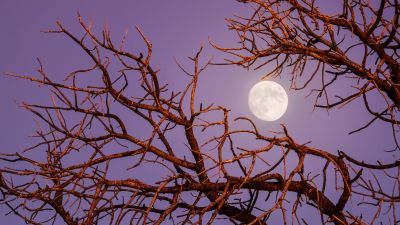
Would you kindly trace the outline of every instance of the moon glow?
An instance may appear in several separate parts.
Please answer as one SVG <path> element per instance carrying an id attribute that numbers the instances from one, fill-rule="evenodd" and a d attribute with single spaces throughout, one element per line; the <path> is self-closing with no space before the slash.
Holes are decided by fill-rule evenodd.
<path id="1" fill-rule="evenodd" d="M 256 117 L 262 120 L 267 121 L 274 121 L 280 118 L 286 111 L 288 104 L 288 97 L 284 88 L 279 84 L 275 82 L 271 81 L 261 81 L 254 85 L 251 89 L 249 93 L 248 100 L 248 104 L 251 111 Z"/>

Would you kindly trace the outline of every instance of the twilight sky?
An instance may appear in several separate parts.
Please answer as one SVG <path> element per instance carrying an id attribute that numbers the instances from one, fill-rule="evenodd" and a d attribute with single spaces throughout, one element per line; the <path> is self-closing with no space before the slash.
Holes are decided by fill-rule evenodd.
<path id="1" fill-rule="evenodd" d="M 187 56 L 192 56 L 203 43 L 205 48 L 204 61 L 213 55 L 216 62 L 227 56 L 213 49 L 208 43 L 208 38 L 223 46 L 232 46 L 237 40 L 236 34 L 228 30 L 224 18 L 231 17 L 235 14 L 247 15 L 251 12 L 248 7 L 231 0 L 210 0 L 194 1 L 172 0 L 167 1 L 159 0 L 121 0 L 115 1 L 95 0 L 57 1 L 45 0 L 39 1 L 1 0 L 0 5 L 0 26 L 1 30 L 0 53 L 0 73 L 9 72 L 26 75 L 36 75 L 37 64 L 36 57 L 40 58 L 46 70 L 50 76 L 60 80 L 87 59 L 82 58 L 79 49 L 69 40 L 58 34 L 44 34 L 39 31 L 54 28 L 58 20 L 67 28 L 78 33 L 77 11 L 81 14 L 86 21 L 92 20 L 96 30 L 108 25 L 116 41 L 128 29 L 133 43 L 132 46 L 143 47 L 143 43 L 136 41 L 135 25 L 140 27 L 153 44 L 153 65 L 160 70 L 160 80 L 167 82 L 173 87 L 182 87 L 181 79 L 182 73 L 174 62 L 174 58 L 183 63 L 187 62 Z M 367 130 L 351 135 L 347 133 L 365 124 L 371 117 L 358 100 L 340 110 L 333 109 L 328 113 L 323 110 L 312 110 L 314 96 L 306 98 L 308 91 L 300 92 L 289 91 L 289 76 L 282 74 L 282 79 L 274 79 L 288 91 L 289 105 L 286 114 L 276 122 L 264 122 L 251 115 L 247 105 L 247 95 L 250 89 L 263 75 L 263 70 L 250 71 L 234 66 L 215 66 L 209 68 L 200 79 L 198 98 L 207 103 L 214 103 L 231 108 L 231 118 L 243 115 L 252 118 L 262 131 L 280 130 L 279 123 L 284 123 L 294 138 L 300 143 L 312 141 L 310 145 L 335 153 L 339 149 L 370 162 L 377 160 L 387 161 L 392 158 L 390 154 L 381 154 L 382 149 L 391 149 L 393 145 L 390 127 L 380 123 L 374 124 Z M 32 115 L 16 105 L 23 101 L 49 103 L 48 92 L 28 82 L 4 76 L 0 76 L 0 150 L 4 153 L 15 152 L 31 145 L 35 141 L 28 137 L 35 131 L 36 126 Z M 0 208 L 2 224 L 25 224 L 20 220 L 11 215 L 4 218 L 4 208 Z"/>

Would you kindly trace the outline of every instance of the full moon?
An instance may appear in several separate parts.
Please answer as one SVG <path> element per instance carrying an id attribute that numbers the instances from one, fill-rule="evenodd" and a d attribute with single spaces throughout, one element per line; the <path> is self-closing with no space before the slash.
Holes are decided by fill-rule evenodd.
<path id="1" fill-rule="evenodd" d="M 248 98 L 249 107 L 252 113 L 258 118 L 265 121 L 274 121 L 280 118 L 285 112 L 287 108 L 288 104 L 288 97 L 284 88 L 279 84 L 275 82 L 271 81 L 260 81 L 251 88 Z"/>

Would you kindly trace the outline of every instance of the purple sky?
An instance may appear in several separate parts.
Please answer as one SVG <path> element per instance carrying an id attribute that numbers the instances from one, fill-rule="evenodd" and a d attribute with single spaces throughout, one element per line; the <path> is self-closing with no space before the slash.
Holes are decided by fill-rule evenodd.
<path id="1" fill-rule="evenodd" d="M 119 38 L 127 28 L 131 38 L 136 36 L 134 27 L 139 26 L 154 45 L 153 65 L 160 69 L 160 80 L 166 81 L 173 86 L 182 86 L 181 79 L 182 75 L 174 61 L 174 57 L 179 61 L 186 62 L 187 56 L 192 56 L 203 42 L 206 50 L 203 55 L 205 60 L 212 55 L 220 61 L 226 56 L 211 48 L 208 43 L 208 36 L 216 43 L 225 46 L 231 46 L 238 40 L 234 32 L 228 31 L 224 19 L 235 14 L 247 15 L 251 11 L 243 5 L 231 0 L 221 0 L 185 1 L 181 0 L 111 1 L 100 0 L 94 1 L 55 1 L 45 0 L 39 1 L 1 0 L 0 5 L 0 26 L 1 30 L 0 53 L 0 73 L 7 72 L 36 75 L 37 64 L 36 57 L 40 58 L 51 77 L 61 79 L 87 59 L 79 58 L 80 52 L 71 42 L 61 35 L 40 33 L 41 30 L 55 28 L 55 22 L 59 20 L 66 27 L 79 32 L 76 14 L 79 11 L 86 21 L 90 19 L 94 22 L 95 28 L 99 29 L 107 25 L 111 28 L 112 35 Z M 299 143 L 312 141 L 311 146 L 318 147 L 334 153 L 339 149 L 370 162 L 377 160 L 387 161 L 392 158 L 390 154 L 380 154 L 383 149 L 391 149 L 393 145 L 390 127 L 380 123 L 373 124 L 369 129 L 349 136 L 348 132 L 365 124 L 371 117 L 358 101 L 340 110 L 332 110 L 328 113 L 323 110 L 312 111 L 313 97 L 306 98 L 307 92 L 297 92 L 289 91 L 289 105 L 286 114 L 276 122 L 264 122 L 251 115 L 247 105 L 247 94 L 250 89 L 263 75 L 262 71 L 249 71 L 233 66 L 210 67 L 201 78 L 198 96 L 203 102 L 224 105 L 231 109 L 231 118 L 242 115 L 252 118 L 262 131 L 280 130 L 279 123 L 285 123 L 291 134 Z M 31 114 L 17 106 L 15 102 L 49 102 L 48 92 L 38 89 L 36 85 L 21 80 L 0 76 L 0 123 L 2 127 L 0 131 L 0 151 L 6 153 L 15 152 L 32 144 L 35 141 L 27 137 L 35 131 L 35 123 Z M 20 220 L 16 220 L 13 215 L 3 218 L 1 224 L 25 224 Z M 289 86 L 288 76 L 284 73 L 282 79 L 275 80 L 280 83 L 288 90 Z M 136 41 L 136 47 L 143 47 L 142 43 Z M 4 213 L 4 208 L 0 208 L 1 219 Z"/>

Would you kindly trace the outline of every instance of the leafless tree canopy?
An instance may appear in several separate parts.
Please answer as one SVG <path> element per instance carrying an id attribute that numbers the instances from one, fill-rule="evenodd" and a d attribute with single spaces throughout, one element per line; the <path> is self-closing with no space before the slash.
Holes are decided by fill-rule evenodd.
<path id="1" fill-rule="evenodd" d="M 311 224 L 319 220 L 321 224 L 371 224 L 377 222 L 388 224 L 399 224 L 400 178 L 400 161 L 384 162 L 364 162 L 342 152 L 335 154 L 297 142 L 291 137 L 289 128 L 282 126 L 282 132 L 267 134 L 260 132 L 251 120 L 244 117 L 230 119 L 228 109 L 210 104 L 196 97 L 197 85 L 202 73 L 212 61 L 203 60 L 201 48 L 191 59 L 192 67 L 185 67 L 177 63 L 187 84 L 182 90 L 170 90 L 168 85 L 163 83 L 156 66 L 152 64 L 152 44 L 138 28 L 137 30 L 146 48 L 145 52 L 127 52 L 124 47 L 126 36 L 117 47 L 106 29 L 99 34 L 79 17 L 83 34 L 73 34 L 59 23 L 57 29 L 49 32 L 64 35 L 77 45 L 92 63 L 88 67 L 74 70 L 62 81 L 53 80 L 39 61 L 38 76 L 8 75 L 19 77 L 49 88 L 52 104 L 44 105 L 24 103 L 23 107 L 32 112 L 42 122 L 36 133 L 39 143 L 22 152 L 9 155 L 2 154 L 1 160 L 6 164 L 0 171 L 1 205 L 30 224 L 159 224 L 163 222 L 177 224 L 215 224 L 229 222 L 235 224 L 265 224 L 280 221 L 284 224 Z M 400 101 L 398 84 L 400 77 L 398 54 L 399 44 L 398 21 L 400 7 L 397 1 L 382 1 L 376 6 L 370 2 L 358 1 L 342 1 L 343 10 L 336 14 L 326 14 L 319 9 L 317 2 L 301 1 L 253 1 L 243 1 L 255 9 L 250 18 L 239 17 L 229 20 L 230 28 L 236 31 L 240 39 L 240 46 L 232 48 L 215 47 L 234 56 L 228 63 L 253 68 L 275 65 L 268 76 L 279 75 L 285 66 L 292 69 L 292 89 L 302 89 L 311 84 L 313 79 L 321 78 L 322 86 L 317 90 L 316 107 L 330 108 L 346 104 L 359 97 L 363 98 L 366 109 L 376 117 L 363 128 L 377 120 L 392 124 L 395 135 L 398 123 L 396 117 Z M 337 96 L 338 100 L 332 103 L 329 88 L 341 79 L 346 79 L 356 92 L 348 96 Z M 369 105 L 368 94 L 373 92 L 380 94 L 386 105 L 380 112 Z M 251 140 L 254 146 L 241 146 L 241 139 Z M 322 168 L 318 169 L 308 164 L 310 160 Z M 310 75 L 305 72 L 310 67 L 316 70 Z M 391 153 L 398 155 L 398 147 Z"/>
<path id="2" fill-rule="evenodd" d="M 325 108 L 331 108 L 346 104 L 359 97 L 363 97 L 366 109 L 378 119 L 394 124 L 399 124 L 396 114 L 400 105 L 400 91 L 398 86 L 400 77 L 399 51 L 400 43 L 398 26 L 399 22 L 400 7 L 397 0 L 370 1 L 366 0 L 354 1 L 350 0 L 324 1 L 300 1 L 294 0 L 278 1 L 238 0 L 251 5 L 255 10 L 249 18 L 239 17 L 228 20 L 230 28 L 236 31 L 240 40 L 240 45 L 233 48 L 225 48 L 215 45 L 214 46 L 234 56 L 229 62 L 248 68 L 252 67 L 256 69 L 267 66 L 272 70 L 264 76 L 280 76 L 283 69 L 290 68 L 292 75 L 292 89 L 299 90 L 309 87 L 313 80 L 320 78 L 322 85 L 312 92 L 317 92 L 316 107 Z M 377 109 L 368 104 L 367 92 L 380 92 L 385 103 L 385 108 Z M 354 89 L 352 94 L 345 96 L 341 93 L 330 93 L 329 90 L 344 78 L 349 88 Z"/>

